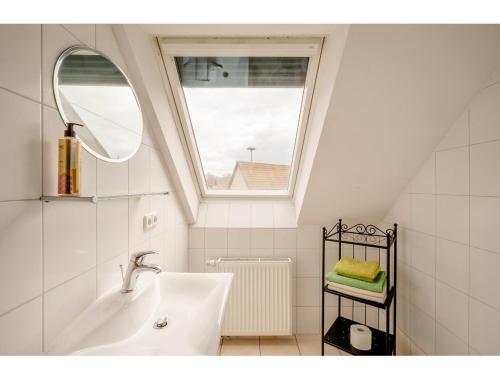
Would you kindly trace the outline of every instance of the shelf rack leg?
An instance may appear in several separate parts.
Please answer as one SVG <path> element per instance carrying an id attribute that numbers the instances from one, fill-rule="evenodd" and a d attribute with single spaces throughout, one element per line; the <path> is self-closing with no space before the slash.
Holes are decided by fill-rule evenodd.
<path id="1" fill-rule="evenodd" d="M 396 338 L 397 328 L 396 330 L 397 308 L 397 250 L 398 252 L 397 245 L 397 224 L 394 224 L 394 285 L 395 289 L 394 298 L 393 319 L 394 341 L 394 355 L 397 355 L 396 350 L 397 342 Z"/>

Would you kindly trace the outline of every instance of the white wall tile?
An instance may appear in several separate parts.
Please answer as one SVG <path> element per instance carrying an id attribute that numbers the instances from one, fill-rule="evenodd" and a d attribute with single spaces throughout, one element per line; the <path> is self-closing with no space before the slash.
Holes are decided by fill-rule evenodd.
<path id="1" fill-rule="evenodd" d="M 297 306 L 320 306 L 321 296 L 320 298 L 321 291 L 321 287 L 320 278 L 306 277 L 302 278 L 300 277 L 296 279 L 297 289 Z"/>
<path id="2" fill-rule="evenodd" d="M 421 168 L 411 183 L 411 193 L 424 193 L 431 194 L 435 193 L 435 163 L 434 152 L 427 160 Z"/>
<path id="3" fill-rule="evenodd" d="M 108 204 L 63 203 L 19 202 L 19 206 L 27 209 L 36 208 L 36 217 L 23 211 L 0 234 L 0 247 L 17 267 L 15 271 L 6 268 L 0 259 L 1 273 L 9 278 L 1 281 L 9 292 L 0 294 L 0 316 L 4 307 L 4 294 L 12 305 L 0 319 L 0 349 L 10 354 L 35 354 L 42 350 L 42 323 L 41 298 L 16 307 L 41 293 L 42 276 L 45 277 L 45 314 L 45 338 L 51 339 L 68 325 L 96 296 L 96 288 L 100 294 L 121 282 L 121 276 L 117 269 L 118 261 L 128 259 L 128 234 L 132 235 L 130 251 L 152 248 L 164 251 L 162 261 L 169 262 L 173 270 L 188 270 L 188 228 L 180 205 L 173 193 L 162 201 L 151 198 L 128 218 L 129 209 L 120 207 L 103 218 L 109 217 L 109 225 L 101 218 L 100 231 L 97 230 L 97 207 Z M 4 177 L 0 200 L 36 199 L 43 193 L 47 195 L 57 195 L 57 140 L 62 137 L 65 127 L 55 106 L 52 83 L 54 65 L 62 51 L 82 40 L 92 45 L 96 39 L 98 48 L 115 60 L 122 61 L 121 55 L 110 25 L 81 25 L 64 28 L 59 25 L 33 26 L 0 26 L 0 32 L 13 31 L 13 33 L 0 33 L 0 48 L 4 57 L 0 83 L 0 126 L 12 128 L 15 136 L 7 139 L 0 145 L 1 165 L 9 169 L 0 173 Z M 136 159 L 131 161 L 132 167 L 130 172 L 127 163 L 114 164 L 98 161 L 83 149 L 82 155 L 82 195 L 127 193 L 130 189 L 136 192 L 146 192 L 169 180 L 167 172 L 149 152 L 157 153 L 154 138 L 146 128 L 143 142 L 151 147 L 144 147 Z M 142 212 L 152 207 L 165 214 L 156 228 L 146 234 L 142 232 Z M 18 202 L 9 202 L 7 215 L 0 202 L 0 225 L 10 219 L 10 214 L 18 210 Z M 23 241 L 29 239 L 30 245 L 22 244 L 22 255 L 9 244 L 18 240 L 12 233 L 21 235 Z M 95 267 L 97 260 L 96 234 L 100 236 L 99 256 L 101 260 L 96 267 L 82 273 L 89 265 Z M 123 245 L 125 250 L 120 259 L 112 256 Z M 45 266 L 42 270 L 42 232 L 44 241 Z M 9 284 L 13 281 L 20 290 L 10 293 Z M 24 309 L 32 308 L 38 306 L 37 314 L 26 313 Z M 21 330 L 24 336 L 11 335 L 12 330 Z M 4 248 L 2 236 L 10 243 Z M 173 232 L 162 231 L 168 225 Z M 47 105 L 43 108 L 37 101 L 42 101 Z M 37 234 L 33 232 L 38 219 Z M 6 343 L 2 334 L 9 337 Z M 90 208 L 82 210 L 87 204 Z"/>
<path id="4" fill-rule="evenodd" d="M 274 249 L 274 229 L 251 229 L 250 236 L 250 248 L 261 248 Z"/>
<path id="5" fill-rule="evenodd" d="M 297 233 L 296 229 L 291 228 L 287 229 L 274 229 L 274 247 L 280 249 L 292 248 L 296 248 Z"/>
<path id="6" fill-rule="evenodd" d="M 320 329 L 320 311 L 319 307 L 296 307 L 297 315 L 297 334 L 315 334 L 319 333 Z"/>
<path id="7" fill-rule="evenodd" d="M 442 239 L 437 239 L 436 278 L 441 281 L 463 292 L 467 292 L 469 280 L 469 246 Z"/>
<path id="8" fill-rule="evenodd" d="M 297 226 L 295 207 L 294 203 L 290 202 L 273 202 L 274 228 L 296 228 Z"/>
<path id="9" fill-rule="evenodd" d="M 498 334 L 498 329 L 500 326 L 500 311 L 494 309 L 472 298 L 470 300 L 469 346 L 484 355 L 498 355 L 500 347 L 500 337 Z"/>
<path id="10" fill-rule="evenodd" d="M 250 251 L 250 257 L 255 258 L 272 258 L 274 255 L 274 249 L 272 248 L 251 248 Z"/>
<path id="11" fill-rule="evenodd" d="M 121 67 L 124 72 L 128 74 L 126 65 L 123 58 L 118 45 L 111 25 L 97 24 L 95 33 L 96 35 L 96 48 L 100 51 L 104 52 L 112 59 L 114 63 Z"/>
<path id="12" fill-rule="evenodd" d="M 197 249 L 189 249 L 189 272 L 199 273 L 201 272 L 205 272 L 205 250 L 203 249 L 199 249 L 195 248 Z"/>
<path id="13" fill-rule="evenodd" d="M 410 305 L 409 298 L 405 296 L 400 296 L 398 290 L 397 307 L 397 325 L 398 329 L 402 330 L 406 335 L 410 336 Z M 378 319 L 376 327 L 378 326 Z"/>
<path id="14" fill-rule="evenodd" d="M 475 247 L 493 251 L 499 253 L 500 253 L 500 241 L 499 237 L 500 227 L 500 198 L 490 197 L 470 197 L 470 244 Z"/>
<path id="15" fill-rule="evenodd" d="M 223 248 L 227 249 L 228 245 L 228 233 L 227 229 L 223 228 L 205 228 L 205 247 L 210 249 L 213 248 Z"/>
<path id="16" fill-rule="evenodd" d="M 22 25 L 14 24 L 0 26 L 0 63 L 2 63 L 2 70 L 0 73 L 0 86 L 8 89 L 37 101 L 41 101 L 41 25 Z"/>
<path id="17" fill-rule="evenodd" d="M 59 333 L 65 328 L 89 305 L 95 300 L 96 294 L 96 271 L 93 269 L 51 290 L 44 295 L 44 325 L 45 351 L 48 350 Z"/>
<path id="18" fill-rule="evenodd" d="M 72 34 L 72 35 L 83 43 L 91 47 L 95 47 L 95 24 L 64 24 L 63 27 Z"/>
<path id="19" fill-rule="evenodd" d="M 137 198 L 129 198 L 128 202 L 129 204 L 129 247 L 132 247 L 138 244 L 142 243 L 148 239 L 150 235 L 148 231 L 144 230 L 143 216 L 150 212 L 150 197 L 143 197 Z"/>
<path id="20" fill-rule="evenodd" d="M 468 355 L 468 349 L 467 344 L 450 332 L 445 328 L 439 324 L 437 324 L 436 329 L 436 355 L 450 356 L 451 355 Z"/>
<path id="21" fill-rule="evenodd" d="M 292 277 L 298 276 L 296 275 L 297 259 L 297 250 L 295 249 L 280 249 L 275 248 L 273 257 L 278 258 L 290 258 L 292 261 Z"/>
<path id="22" fill-rule="evenodd" d="M 231 202 L 229 206 L 229 213 L 228 228 L 251 228 L 251 204 Z"/>
<path id="23" fill-rule="evenodd" d="M 191 227 L 189 230 L 189 248 L 197 248 L 195 249 L 203 248 L 205 247 L 204 243 L 205 237 L 205 232 L 204 228 L 195 228 Z"/>
<path id="24" fill-rule="evenodd" d="M 103 262 L 111 259 L 121 254 L 128 252 L 128 235 L 129 231 L 128 224 L 128 199 L 120 199 L 118 200 L 102 201 L 97 203 L 97 260 Z"/>
<path id="25" fill-rule="evenodd" d="M 493 142 L 480 144 L 471 146 L 470 153 L 470 191 L 471 195 L 495 196 L 500 196 L 500 169 L 497 167 L 500 166 L 500 141 L 495 141 Z"/>
<path id="26" fill-rule="evenodd" d="M 468 129 L 468 117 L 469 113 L 466 109 L 456 121 L 450 128 L 440 143 L 437 147 L 437 150 L 442 150 L 451 148 L 460 147 L 468 145 L 469 130 Z"/>
<path id="27" fill-rule="evenodd" d="M 469 195 L 469 149 L 467 146 L 458 148 L 442 151 L 436 153 L 436 192 L 440 194 Z"/>
<path id="28" fill-rule="evenodd" d="M 229 216 L 229 203 L 208 203 L 207 210 L 206 221 L 205 228 L 227 228 L 228 224 Z"/>
<path id="29" fill-rule="evenodd" d="M 411 219 L 412 229 L 421 232 L 429 234 L 435 234 L 435 198 L 433 195 L 423 194 L 411 194 Z"/>
<path id="30" fill-rule="evenodd" d="M 167 219 L 166 221 L 168 211 L 167 206 L 168 208 L 168 195 L 151 195 L 150 198 L 150 213 L 155 213 L 157 217 L 157 223 L 150 231 L 151 236 L 153 237 L 163 233 L 165 231 L 167 224 Z"/>
<path id="31" fill-rule="evenodd" d="M 297 276 L 321 276 L 321 252 L 317 249 L 297 249 Z M 325 268 L 328 272 L 331 268 Z"/>
<path id="32" fill-rule="evenodd" d="M 45 106 L 43 109 L 43 191 L 44 195 L 57 195 L 58 181 L 58 139 L 64 136 L 65 126 L 57 110 Z M 96 178 L 97 162 L 95 157 L 90 154 L 82 147 L 81 154 L 81 196 L 92 196 L 96 194 Z"/>
<path id="33" fill-rule="evenodd" d="M 249 250 L 250 246 L 250 229 L 238 228 L 234 229 L 227 229 L 228 237 L 228 249 L 245 249 Z"/>
<path id="34" fill-rule="evenodd" d="M 398 263 L 397 272 L 398 270 L 398 297 L 400 296 L 410 299 L 410 266 L 405 263 L 401 262 L 402 263 Z"/>
<path id="35" fill-rule="evenodd" d="M 411 244 L 411 265 L 415 268 L 431 276 L 435 276 L 435 243 L 436 237 L 418 232 L 411 232 L 409 241 L 407 243 Z"/>
<path id="36" fill-rule="evenodd" d="M 0 202 L 0 282 L 2 291 L 0 293 L 0 314 L 5 312 L 41 294 L 42 290 L 42 214 L 41 203 L 37 201 L 22 201 L 18 202 Z"/>
<path id="37" fill-rule="evenodd" d="M 429 316 L 434 317 L 435 315 L 435 280 L 434 278 L 414 269 L 410 269 L 409 273 L 411 290 L 410 293 L 410 299 L 413 304 L 421 310 L 428 314 Z"/>
<path id="38" fill-rule="evenodd" d="M 438 281 L 436 284 L 436 317 L 437 321 L 462 340 L 467 342 L 468 330 L 468 296 Z"/>
<path id="39" fill-rule="evenodd" d="M 128 162 L 115 163 L 97 160 L 97 194 L 100 195 L 123 194 L 127 194 L 129 189 L 129 175 Z"/>
<path id="40" fill-rule="evenodd" d="M 151 236 L 150 241 L 150 250 L 157 252 L 159 254 L 150 255 L 146 258 L 145 262 L 155 264 L 161 267 L 163 271 L 168 271 L 166 270 L 172 271 L 172 268 L 167 268 L 166 253 L 166 241 L 163 234 L 159 234 L 155 236 Z"/>
<path id="41" fill-rule="evenodd" d="M 297 230 L 297 248 L 302 249 L 319 249 L 321 245 L 322 234 L 321 227 L 314 225 L 300 225 Z"/>
<path id="42" fill-rule="evenodd" d="M 484 89 L 474 99 L 471 105 L 470 112 L 470 143 L 472 144 L 500 139 L 500 111 L 498 108 L 500 105 L 500 84 L 495 85 Z"/>
<path id="43" fill-rule="evenodd" d="M 150 190 L 153 192 L 157 192 L 168 191 L 172 189 L 172 187 L 167 174 L 166 173 L 166 168 L 164 164 L 163 158 L 159 151 L 153 148 L 151 148 L 150 162 L 151 166 L 151 177 Z"/>
<path id="44" fill-rule="evenodd" d="M 41 128 L 40 105 L 34 102 L 4 90 L 0 89 L 0 127 L 11 134 L 15 133 L 15 136 L 8 134 L 2 137 L 0 144 L 0 175 L 2 179 L 2 188 L 0 192 L 0 200 L 7 200 L 37 198 L 41 193 L 41 171 L 40 167 L 41 157 Z"/>
<path id="45" fill-rule="evenodd" d="M 129 161 L 129 193 L 144 193 L 149 192 L 150 186 L 151 175 L 150 164 L 150 152 L 151 148 L 149 146 L 141 145 L 139 149 L 133 157 Z"/>
<path id="46" fill-rule="evenodd" d="M 470 295 L 500 310 L 500 294 L 497 287 L 498 281 L 498 276 L 500 273 L 500 254 L 497 254 L 471 247 L 470 250 Z"/>
<path id="47" fill-rule="evenodd" d="M 44 104 L 49 105 L 55 108 L 56 106 L 53 90 L 53 82 L 52 84 L 54 69 L 55 65 L 61 53 L 68 48 L 72 46 L 81 44 L 81 42 L 61 26 L 54 24 L 47 24 L 42 26 L 42 41 L 42 84 L 43 100 Z"/>
<path id="48" fill-rule="evenodd" d="M 443 238 L 468 245 L 469 239 L 469 197 L 465 196 L 449 196 L 439 195 L 436 200 L 437 236 Z"/>
<path id="49" fill-rule="evenodd" d="M 423 311 L 419 310 L 417 307 L 411 306 L 410 311 L 410 326 L 411 338 L 420 349 L 426 354 L 430 355 L 434 354 L 435 342 L 435 320 Z"/>
<path id="50" fill-rule="evenodd" d="M 252 257 L 250 248 L 228 248 L 228 252 L 227 256 L 231 258 L 243 258 Z"/>
<path id="51" fill-rule="evenodd" d="M 120 255 L 107 261 L 98 263 L 97 268 L 97 297 L 101 296 L 112 289 L 118 287 L 122 282 L 122 273 L 120 269 L 120 263 L 123 267 L 123 274 L 126 271 L 128 263 L 129 258 L 127 252 Z"/>
<path id="52" fill-rule="evenodd" d="M 42 303 L 41 296 L 31 301 L 0 317 L 0 355 L 40 355 L 42 352 Z"/>
<path id="53" fill-rule="evenodd" d="M 393 208 L 393 216 L 396 221 L 397 219 L 398 226 L 401 228 L 411 228 L 411 194 L 402 193 L 396 202 Z"/>
<path id="54" fill-rule="evenodd" d="M 43 252 L 44 256 L 44 266 L 45 290 L 48 290 L 96 266 L 96 208 L 94 204 L 83 202 L 50 202 L 43 204 L 44 217 L 43 222 L 44 232 L 43 236 L 44 246 Z"/>
<path id="55" fill-rule="evenodd" d="M 251 224 L 252 228 L 274 228 L 274 220 L 273 207 L 272 203 L 252 203 L 251 206 Z"/>

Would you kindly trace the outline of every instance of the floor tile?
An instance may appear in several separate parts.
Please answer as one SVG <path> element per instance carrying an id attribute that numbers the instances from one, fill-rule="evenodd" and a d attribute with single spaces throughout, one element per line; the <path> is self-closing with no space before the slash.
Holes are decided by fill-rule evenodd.
<path id="1" fill-rule="evenodd" d="M 224 337 L 222 343 L 220 354 L 222 356 L 260 356 L 259 343 L 259 337 Z"/>
<path id="2" fill-rule="evenodd" d="M 299 350 L 295 336 L 288 336 L 284 337 L 260 337 L 260 347 L 261 355 L 266 356 L 299 356 L 300 354 Z"/>
<path id="3" fill-rule="evenodd" d="M 296 338 L 301 356 L 321 356 L 321 335 L 296 335 Z M 340 356 L 339 350 L 331 346 L 325 344 L 325 355 L 332 356 Z"/>

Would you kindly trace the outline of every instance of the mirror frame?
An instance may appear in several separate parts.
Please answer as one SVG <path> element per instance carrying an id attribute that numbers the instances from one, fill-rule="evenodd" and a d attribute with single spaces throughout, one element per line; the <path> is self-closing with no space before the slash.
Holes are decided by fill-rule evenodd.
<path id="1" fill-rule="evenodd" d="M 138 151 L 142 143 L 143 133 L 144 135 L 145 122 L 143 113 L 136 91 L 127 75 L 119 65 L 108 56 L 100 51 L 85 45 L 74 45 L 64 50 L 59 56 L 54 67 L 53 78 L 53 92 L 57 109 L 66 127 L 69 121 L 63 110 L 59 95 L 59 88 L 58 90 L 59 78 L 58 74 L 62 64 L 67 57 L 76 51 L 83 50 L 91 51 L 103 57 L 112 63 L 123 75 L 132 91 L 140 113 L 142 118 L 141 136 L 141 140 L 134 151 L 127 157 L 118 159 L 113 159 L 103 156 L 92 149 L 81 139 L 77 136 L 85 150 L 95 157 L 106 162 L 117 163 L 125 162 L 134 156 Z"/>

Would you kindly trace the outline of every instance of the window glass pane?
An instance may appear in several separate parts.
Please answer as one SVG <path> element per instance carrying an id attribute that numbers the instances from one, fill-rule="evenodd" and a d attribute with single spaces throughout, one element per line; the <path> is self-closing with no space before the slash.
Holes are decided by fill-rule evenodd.
<path id="1" fill-rule="evenodd" d="M 308 63 L 308 58 L 228 57 L 177 57 L 176 62 L 205 178 L 209 189 L 250 190 L 287 190 L 291 166 L 301 109 L 301 105 Z"/>

